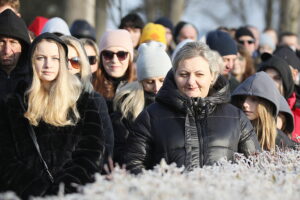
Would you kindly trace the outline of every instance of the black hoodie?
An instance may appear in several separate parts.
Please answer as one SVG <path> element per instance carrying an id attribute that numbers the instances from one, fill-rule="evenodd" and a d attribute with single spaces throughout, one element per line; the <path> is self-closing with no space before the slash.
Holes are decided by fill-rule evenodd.
<path id="1" fill-rule="evenodd" d="M 27 63 L 28 54 L 27 54 L 30 44 L 30 40 L 28 34 L 27 28 L 23 20 L 19 17 L 10 9 L 7 9 L 0 14 L 0 36 L 12 38 L 17 39 L 21 43 L 22 49 L 21 55 L 18 61 L 16 68 L 9 75 L 4 71 L 0 65 L 0 98 L 4 97 L 8 94 L 14 92 L 19 82 L 22 81 L 29 82 L 31 78 L 31 71 Z"/>

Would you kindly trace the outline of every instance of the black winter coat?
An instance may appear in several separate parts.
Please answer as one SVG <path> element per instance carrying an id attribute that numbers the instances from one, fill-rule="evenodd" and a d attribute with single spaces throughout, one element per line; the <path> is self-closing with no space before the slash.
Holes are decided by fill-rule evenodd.
<path id="1" fill-rule="evenodd" d="M 121 167 L 124 163 L 125 165 L 124 157 L 124 153 L 126 150 L 126 145 L 128 136 L 133 125 L 134 121 L 133 119 L 123 117 L 121 112 L 119 111 L 115 111 L 111 115 L 110 114 L 114 132 L 114 154 L 113 159 L 115 163 L 118 163 Z M 155 98 L 155 94 L 144 92 L 145 104 L 144 108 L 154 102 Z"/>
<path id="2" fill-rule="evenodd" d="M 49 194 L 57 194 L 60 182 L 65 184 L 65 192 L 75 192 L 76 190 L 70 183 L 84 184 L 93 181 L 93 175 L 100 170 L 103 159 L 104 146 L 105 138 L 104 140 L 103 118 L 101 111 L 106 105 L 105 100 L 97 93 L 83 93 L 78 101 L 77 107 L 81 117 L 80 121 L 74 126 L 55 127 L 44 122 L 40 122 L 38 126 L 34 128 L 41 153 L 48 166 L 50 171 L 54 178 L 54 183 L 51 182 L 42 165 L 27 128 L 28 120 L 25 119 L 23 110 L 20 103 L 15 95 L 8 98 L 5 104 L 1 103 L 0 128 L 0 187 L 1 191 L 13 190 L 20 196 L 25 199 L 31 196 L 43 196 Z"/>
<path id="3" fill-rule="evenodd" d="M 167 76 L 163 85 L 156 98 L 156 102 L 147 107 L 139 116 L 135 122 L 135 126 L 128 139 L 126 157 L 127 168 L 134 173 L 139 173 L 143 169 L 150 169 L 164 158 L 168 164 L 172 163 L 176 163 L 179 167 L 184 165 L 187 170 L 191 170 L 196 167 L 201 167 L 204 165 L 210 165 L 215 163 L 223 157 L 233 161 L 234 152 L 239 152 L 248 155 L 260 150 L 256 135 L 250 122 L 241 110 L 228 103 L 230 97 L 228 83 L 221 75 L 207 97 L 194 100 L 182 95 L 175 84 L 173 72 L 171 70 Z"/>

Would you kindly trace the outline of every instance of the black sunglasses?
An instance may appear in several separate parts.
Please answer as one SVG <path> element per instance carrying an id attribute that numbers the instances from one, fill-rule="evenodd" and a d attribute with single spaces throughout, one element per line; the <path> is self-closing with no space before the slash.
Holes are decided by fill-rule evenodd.
<path id="1" fill-rule="evenodd" d="M 119 61 L 123 61 L 127 58 L 128 52 L 122 51 L 114 52 L 106 50 L 105 49 L 102 53 L 104 59 L 107 60 L 112 60 L 114 56 L 115 55 L 116 55 Z"/>
<path id="2" fill-rule="evenodd" d="M 238 43 L 243 45 L 244 44 L 248 43 L 249 44 L 253 44 L 256 42 L 253 40 L 238 40 Z"/>
<path id="3" fill-rule="evenodd" d="M 89 64 L 92 65 L 96 64 L 97 60 L 97 56 L 88 56 Z"/>

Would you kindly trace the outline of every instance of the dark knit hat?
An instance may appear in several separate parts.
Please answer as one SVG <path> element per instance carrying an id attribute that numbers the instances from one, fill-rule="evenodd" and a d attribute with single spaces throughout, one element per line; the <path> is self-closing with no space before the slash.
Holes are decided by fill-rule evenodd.
<path id="1" fill-rule="evenodd" d="M 292 75 L 288 63 L 283 59 L 282 58 L 275 55 L 272 55 L 268 53 L 263 53 L 261 56 L 262 62 L 258 71 L 265 71 L 270 68 L 275 69 L 280 75 L 282 79 L 284 91 L 284 96 L 286 99 L 290 97 L 292 94 L 294 90 L 294 84 Z"/>
<path id="2" fill-rule="evenodd" d="M 172 21 L 168 18 L 166 17 L 162 17 L 158 19 L 153 23 L 158 24 L 164 25 L 162 26 L 169 28 L 172 32 L 174 27 Z"/>
<path id="3" fill-rule="evenodd" d="M 216 30 L 208 33 L 206 40 L 207 45 L 213 50 L 218 51 L 221 56 L 232 55 L 238 54 L 237 53 L 237 45 L 236 43 L 227 32 L 222 31 L 218 30 Z"/>
<path id="4" fill-rule="evenodd" d="M 282 58 L 291 66 L 299 71 L 300 71 L 300 61 L 297 55 L 296 54 L 290 47 L 286 46 L 282 46 L 282 47 L 277 48 L 273 54 L 278 56 Z"/>
<path id="5" fill-rule="evenodd" d="M 0 13 L 0 35 L 2 36 L 11 37 L 17 39 L 21 41 L 27 46 L 29 46 L 31 42 L 29 37 L 26 25 L 22 18 L 18 17 L 11 9 L 7 9 Z"/>
<path id="6" fill-rule="evenodd" d="M 88 38 L 94 40 L 92 41 L 96 41 L 96 32 L 95 28 L 91 25 L 85 20 L 75 20 L 71 26 L 70 31 L 72 36 L 73 36 L 79 39 L 82 38 Z"/>
<path id="7" fill-rule="evenodd" d="M 240 27 L 240 28 L 236 30 L 235 37 L 236 41 L 237 40 L 242 36 L 249 36 L 253 38 L 254 40 L 255 38 L 253 34 L 248 28 L 244 27 Z"/>

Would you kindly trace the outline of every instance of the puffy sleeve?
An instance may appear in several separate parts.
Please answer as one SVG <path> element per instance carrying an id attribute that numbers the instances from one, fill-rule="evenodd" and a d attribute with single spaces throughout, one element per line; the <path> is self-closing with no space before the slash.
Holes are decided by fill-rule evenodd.
<path id="1" fill-rule="evenodd" d="M 94 93 L 90 94 L 86 103 L 83 109 L 83 114 L 81 117 L 82 123 L 81 121 L 77 127 L 81 133 L 77 144 L 72 154 L 72 159 L 64 165 L 60 171 L 55 174 L 55 182 L 51 188 L 47 193 L 49 194 L 53 193 L 57 193 L 59 184 L 64 183 L 66 193 L 75 192 L 76 190 L 72 183 L 83 184 L 88 183 L 94 181 L 93 176 L 96 172 L 100 172 L 101 167 L 103 162 L 103 158 L 105 147 L 105 136 L 107 129 L 103 128 L 105 127 L 103 120 L 110 116 L 102 116 L 107 114 L 102 112 L 103 106 L 101 96 Z"/>
<path id="2" fill-rule="evenodd" d="M 249 120 L 242 111 L 238 111 L 240 112 L 240 123 L 241 135 L 239 143 L 238 148 L 239 153 L 242 153 L 247 156 L 250 155 L 254 154 L 261 151 L 257 137 L 257 136 L 250 121 Z"/>
<path id="3" fill-rule="evenodd" d="M 142 169 L 145 169 L 150 165 L 151 161 L 151 155 L 153 140 L 152 142 L 151 129 L 151 125 L 149 114 L 146 108 L 139 116 L 134 123 L 131 131 L 128 138 L 125 155 L 125 161 L 127 169 L 131 172 L 135 174 L 142 172 Z"/>

